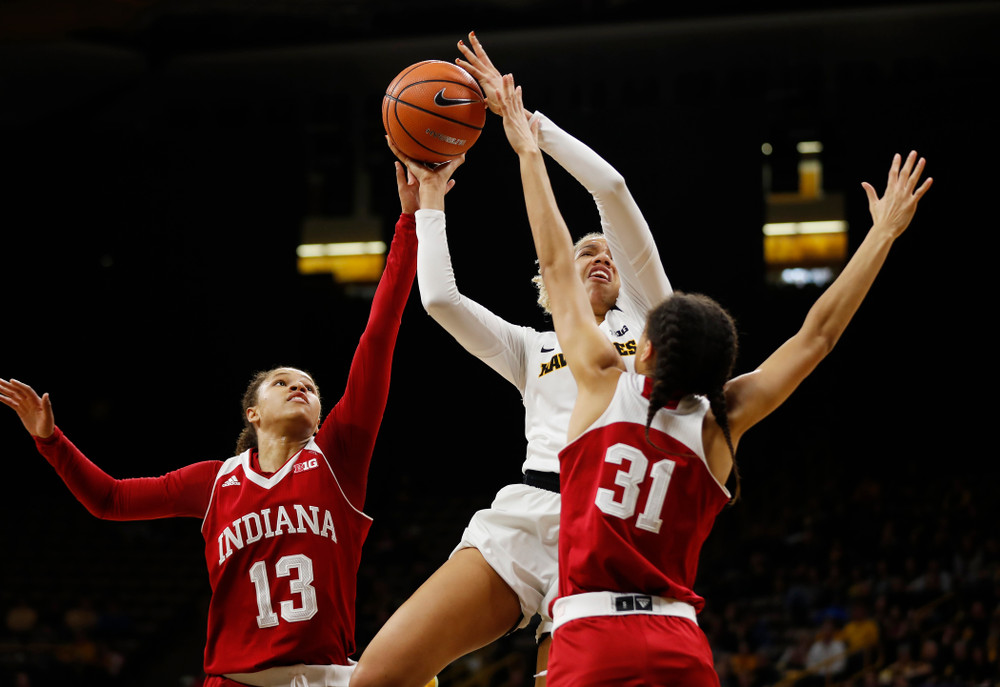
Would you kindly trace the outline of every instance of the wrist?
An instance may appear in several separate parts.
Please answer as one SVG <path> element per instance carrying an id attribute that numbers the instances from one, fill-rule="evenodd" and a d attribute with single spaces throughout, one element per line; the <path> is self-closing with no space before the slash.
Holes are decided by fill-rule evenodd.
<path id="1" fill-rule="evenodd" d="M 523 161 L 532 163 L 536 162 L 542 158 L 542 154 L 540 149 L 537 145 L 533 147 L 526 147 L 523 149 L 518 150 L 517 154 Z"/>
<path id="2" fill-rule="evenodd" d="M 890 243 L 894 241 L 902 232 L 902 229 L 893 226 L 889 224 L 874 223 L 868 233 Z"/>
<path id="3" fill-rule="evenodd" d="M 443 189 L 437 189 L 426 187 L 422 184 L 420 195 L 420 209 L 427 209 L 444 210 L 444 193 Z"/>

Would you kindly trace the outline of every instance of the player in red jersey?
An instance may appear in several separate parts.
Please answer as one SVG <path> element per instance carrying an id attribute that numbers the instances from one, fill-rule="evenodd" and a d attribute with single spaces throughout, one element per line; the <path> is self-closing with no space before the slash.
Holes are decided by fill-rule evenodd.
<path id="1" fill-rule="evenodd" d="M 579 391 L 570 419 L 567 445 L 560 453 L 562 500 L 559 545 L 559 596 L 553 605 L 554 632 L 547 679 L 550 687 L 605 685 L 719 685 L 710 647 L 696 620 L 704 601 L 693 591 L 699 553 L 717 514 L 732 499 L 725 485 L 735 467 L 735 449 L 744 433 L 778 407 L 833 348 L 872 284 L 896 238 L 906 229 L 932 180 L 918 184 L 926 162 L 912 151 L 905 161 L 895 155 L 883 197 L 864 182 L 874 225 L 842 273 L 811 308 L 800 330 L 752 372 L 730 379 L 737 349 L 735 326 L 721 306 L 703 295 L 675 294 L 651 310 L 636 354 L 635 373 L 627 372 L 618 353 L 597 327 L 572 259 L 570 235 L 556 205 L 537 140 L 511 76 L 506 75 L 502 90 L 502 111 L 507 136 L 519 159 L 527 208 L 542 275 L 550 296 L 554 325 Z"/>
<path id="2" fill-rule="evenodd" d="M 363 544 L 371 521 L 363 512 L 369 465 L 387 399 L 392 352 L 415 274 L 416 242 L 414 214 L 420 199 L 397 162 L 397 181 L 402 209 L 366 327 L 353 360 L 344 394 L 321 423 L 319 389 L 310 375 L 296 368 L 281 367 L 256 375 L 244 395 L 245 427 L 234 456 L 225 461 L 201 461 L 159 477 L 116 480 L 88 460 L 55 425 L 50 400 L 19 381 L 0 379 L 0 401 L 15 410 L 41 452 L 84 506 L 97 517 L 118 521 L 184 516 L 201 518 L 208 572 L 212 590 L 204 664 L 208 687 L 240 684 L 296 687 L 347 686 L 353 668 L 356 578 Z M 450 173 L 463 162 L 458 159 L 439 181 L 450 188 Z"/>

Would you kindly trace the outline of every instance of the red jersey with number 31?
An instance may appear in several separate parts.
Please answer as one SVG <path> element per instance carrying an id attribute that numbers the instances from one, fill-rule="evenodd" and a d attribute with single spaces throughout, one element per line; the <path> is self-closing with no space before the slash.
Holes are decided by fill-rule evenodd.
<path id="1" fill-rule="evenodd" d="M 354 622 L 356 579 L 362 548 L 372 520 L 350 504 L 319 446 L 313 441 L 273 475 L 264 476 L 252 467 L 250 450 L 225 462 L 219 472 L 202 529 L 206 544 L 206 559 L 213 593 L 208 622 L 205 668 L 209 674 L 256 671 L 268 666 L 294 664 L 347 664 L 354 647 Z"/>
<path id="2" fill-rule="evenodd" d="M 702 445 L 702 423 L 709 407 L 706 399 L 690 395 L 673 407 L 659 410 L 649 432 L 651 441 L 668 452 L 650 446 L 644 434 L 651 380 L 642 375 L 623 373 L 609 407 L 593 425 L 560 452 L 561 508 L 559 547 L 559 596 L 600 591 L 638 592 L 677 599 L 702 610 L 705 600 L 693 591 L 700 551 L 716 517 L 729 500 L 729 492 L 710 474 Z"/>

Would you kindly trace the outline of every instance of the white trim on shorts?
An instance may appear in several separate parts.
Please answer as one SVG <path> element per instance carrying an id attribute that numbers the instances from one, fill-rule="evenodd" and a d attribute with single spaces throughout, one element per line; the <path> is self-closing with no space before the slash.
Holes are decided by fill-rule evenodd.
<path id="1" fill-rule="evenodd" d="M 278 666 L 251 673 L 226 673 L 224 677 L 249 685 L 257 687 L 348 687 L 351 675 L 354 671 L 355 663 L 348 665 L 312 665 L 300 664 L 289 666 Z"/>
<path id="2" fill-rule="evenodd" d="M 597 616 L 647 615 L 676 616 L 686 618 L 697 624 L 696 610 L 692 605 L 675 599 L 635 593 L 601 592 L 591 592 L 562 597 L 556 600 L 553 606 L 553 632 L 561 625 L 573 619 Z"/>

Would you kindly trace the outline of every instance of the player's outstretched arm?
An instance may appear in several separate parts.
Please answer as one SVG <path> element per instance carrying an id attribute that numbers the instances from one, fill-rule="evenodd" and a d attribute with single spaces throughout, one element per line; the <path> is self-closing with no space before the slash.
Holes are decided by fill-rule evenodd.
<path id="1" fill-rule="evenodd" d="M 464 160 L 464 156 L 446 165 L 431 168 L 406 156 L 387 139 L 390 148 L 406 168 L 406 176 L 397 165 L 397 183 L 401 190 L 401 200 L 407 192 L 404 185 L 417 190 L 419 210 L 415 212 L 418 241 L 417 274 L 421 303 L 428 314 L 472 354 L 479 358 L 523 392 L 525 380 L 523 357 L 523 328 L 512 325 L 461 293 L 456 284 L 445 228 L 444 197 L 454 184 L 450 176 Z"/>
<path id="2" fill-rule="evenodd" d="M 622 175 L 610 164 L 589 147 L 560 128 L 539 111 L 531 115 L 539 122 L 537 139 L 539 147 L 566 170 L 592 194 L 600 214 L 602 227 L 621 275 L 623 294 L 634 303 L 642 314 L 671 294 L 672 290 L 647 222 L 634 200 Z M 502 76 L 473 31 L 468 37 L 468 45 L 460 40 L 457 47 L 465 59 L 457 59 L 456 63 L 471 73 L 480 83 L 492 112 L 500 114 L 498 94 L 502 87 Z"/>
<path id="3" fill-rule="evenodd" d="M 47 393 L 40 396 L 29 386 L 16 380 L 0 380 L 0 402 L 15 410 L 28 432 L 34 437 L 36 446 L 81 504 L 96 517 L 113 520 L 134 520 L 181 516 L 199 517 L 204 515 L 214 478 L 221 464 L 217 461 L 207 461 L 194 464 L 160 477 L 119 480 L 113 478 L 91 462 L 55 427 L 51 402 Z"/>
<path id="4" fill-rule="evenodd" d="M 800 330 L 780 347 L 754 371 L 731 380 L 725 390 L 734 441 L 744 432 L 781 405 L 805 378 L 834 347 L 868 292 L 883 264 L 894 241 L 906 230 L 912 219 L 919 201 L 931 186 L 933 180 L 929 177 L 918 186 L 926 162 L 913 151 L 904 162 L 898 154 L 893 157 L 885 192 L 881 198 L 868 182 L 862 184 L 868 198 L 873 224 L 865 238 L 843 271 L 811 308 Z"/>
<path id="5" fill-rule="evenodd" d="M 25 428 L 32 436 L 43 438 L 51 436 L 54 430 L 54 418 L 50 399 L 48 393 L 44 393 L 41 397 L 29 386 L 14 379 L 6 380 L 0 379 L 0 401 L 15 411 Z"/>
<path id="6" fill-rule="evenodd" d="M 513 76 L 505 75 L 499 99 L 507 138 L 519 158 L 526 208 L 539 262 L 539 269 L 551 300 L 550 305 L 555 329 L 567 361 L 581 391 L 581 398 L 587 392 L 596 392 L 595 399 L 617 383 L 617 371 L 625 369 L 621 357 L 597 326 L 592 309 L 575 266 L 572 240 L 564 220 L 558 208 L 537 140 L 537 127 L 531 124 L 522 104 L 520 88 L 514 85 Z M 574 409 L 574 418 L 571 422 L 570 439 L 574 436 L 573 428 L 578 414 Z M 606 374 L 612 369 L 617 370 L 613 375 Z M 578 399 L 576 408 L 580 408 L 582 402 Z"/>
<path id="7" fill-rule="evenodd" d="M 648 224 L 630 191 L 623 175 L 591 148 L 562 129 L 541 112 L 535 112 L 533 118 L 539 120 L 539 147 L 574 177 L 592 195 L 600 216 L 601 226 L 622 281 L 622 295 L 634 303 L 642 318 L 649 309 L 673 293 Z"/>

